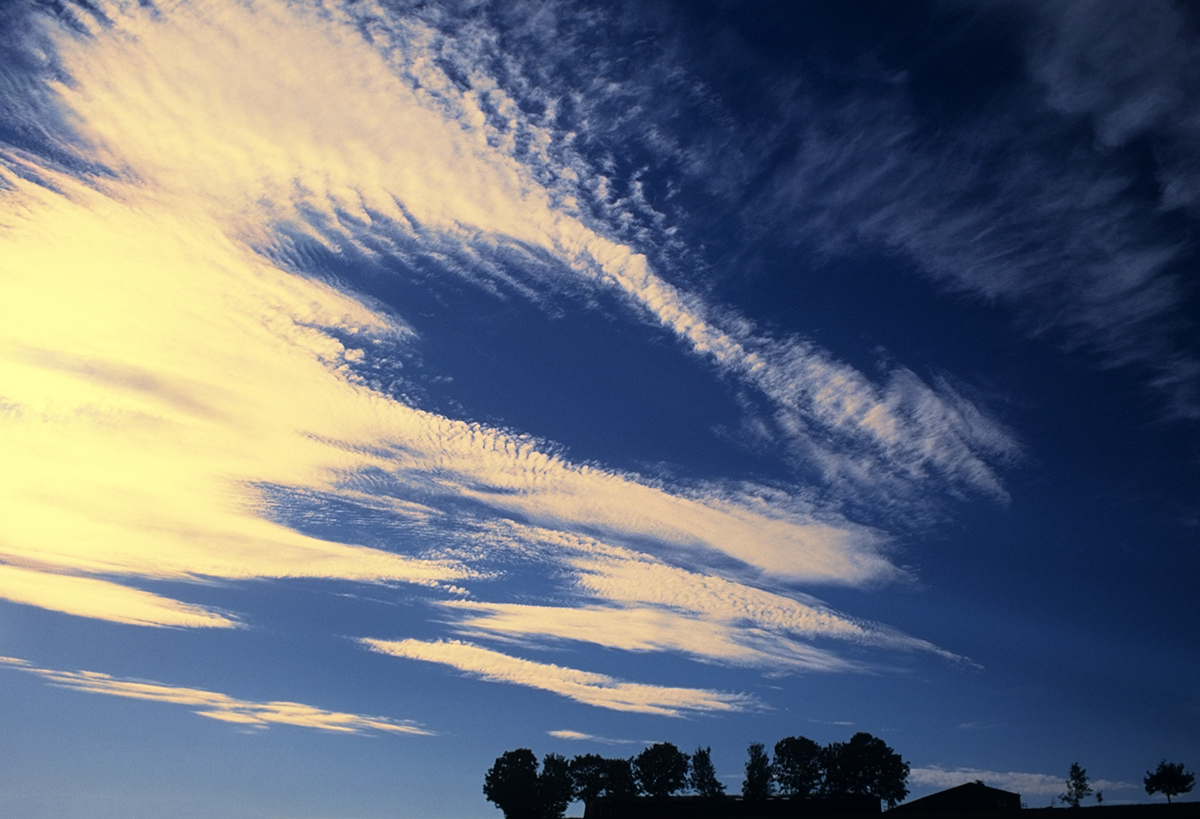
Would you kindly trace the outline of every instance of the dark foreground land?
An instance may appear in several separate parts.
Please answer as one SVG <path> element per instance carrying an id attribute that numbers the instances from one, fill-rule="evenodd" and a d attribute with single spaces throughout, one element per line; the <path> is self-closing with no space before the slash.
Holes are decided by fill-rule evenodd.
<path id="1" fill-rule="evenodd" d="M 848 810 L 849 805 L 807 805 L 805 810 L 797 810 L 795 805 L 760 803 L 764 810 L 755 810 L 753 805 L 740 803 L 734 811 L 729 803 L 722 810 L 700 800 L 675 799 L 654 804 L 657 800 L 637 800 L 633 803 L 605 805 L 601 810 L 590 809 L 585 815 L 585 819 L 716 819 L 720 816 L 729 819 L 881 819 L 885 812 L 878 810 Z M 1103 805 L 1074 808 L 1063 807 L 1025 808 L 1014 810 L 896 810 L 896 819 L 1007 819 L 1019 811 L 1021 819 L 1200 819 L 1200 801 L 1188 801 L 1169 804 L 1145 804 Z"/>

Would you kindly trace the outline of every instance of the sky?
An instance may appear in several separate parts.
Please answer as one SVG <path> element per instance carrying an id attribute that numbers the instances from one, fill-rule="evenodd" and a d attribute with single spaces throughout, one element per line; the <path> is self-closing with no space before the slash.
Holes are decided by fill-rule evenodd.
<path id="1" fill-rule="evenodd" d="M 1047 806 L 1077 761 L 1109 803 L 1148 801 L 1141 778 L 1162 759 L 1200 766 L 1200 333 L 1200 11 L 1168 0 L 799 3 L 327 0 L 8 0 L 0 5 L 0 499 L 0 810 L 7 817 L 498 818 L 480 790 L 485 772 L 504 750 L 631 757 L 652 742 L 707 748 L 730 792 L 739 792 L 748 744 L 804 735 L 824 744 L 869 731 L 908 760 L 914 797 L 977 778 Z"/>

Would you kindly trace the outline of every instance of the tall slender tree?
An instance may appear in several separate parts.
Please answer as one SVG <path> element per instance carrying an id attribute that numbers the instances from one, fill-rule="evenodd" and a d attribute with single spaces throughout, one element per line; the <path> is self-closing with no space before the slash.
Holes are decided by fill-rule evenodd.
<path id="1" fill-rule="evenodd" d="M 1093 792 L 1085 769 L 1076 762 L 1071 765 L 1068 777 L 1066 781 L 1067 790 L 1058 797 L 1064 803 L 1073 808 L 1078 808 L 1083 800 Z"/>
<path id="2" fill-rule="evenodd" d="M 745 777 L 742 787 L 743 799 L 747 801 L 755 801 L 767 799 L 773 793 L 773 784 L 771 774 L 771 762 L 763 744 L 758 742 L 749 744 L 748 751 L 748 759 L 745 766 Z"/>
<path id="3" fill-rule="evenodd" d="M 696 748 L 691 757 L 691 769 L 689 775 L 689 785 L 698 795 L 708 798 L 722 798 L 725 794 L 725 786 L 717 779 L 714 767 L 711 760 L 711 747 Z"/>

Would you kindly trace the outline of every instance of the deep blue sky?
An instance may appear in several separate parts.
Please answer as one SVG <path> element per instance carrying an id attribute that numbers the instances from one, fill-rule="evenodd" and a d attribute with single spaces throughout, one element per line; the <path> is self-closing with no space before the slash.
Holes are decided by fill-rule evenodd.
<path id="1" fill-rule="evenodd" d="M 1200 16 L 1174 2 L 821 3 L 126 2 L 14 2 L 0 9 L 0 639 L 4 724 L 0 812 L 17 817 L 494 817 L 480 790 L 486 768 L 506 749 L 629 756 L 655 740 L 712 747 L 718 774 L 738 792 L 747 743 L 803 734 L 825 744 L 868 730 L 905 756 L 915 796 L 976 778 L 1048 805 L 1077 760 L 1110 802 L 1146 801 L 1140 778 L 1162 758 L 1200 764 L 1200 553 L 1200 337 L 1196 334 L 1200 201 Z"/>

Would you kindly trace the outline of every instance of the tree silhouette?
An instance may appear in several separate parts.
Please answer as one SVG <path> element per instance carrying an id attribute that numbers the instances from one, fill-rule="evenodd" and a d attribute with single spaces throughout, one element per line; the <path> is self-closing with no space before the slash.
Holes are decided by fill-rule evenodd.
<path id="1" fill-rule="evenodd" d="M 485 796 L 504 812 L 505 819 L 541 819 L 538 801 L 538 764 L 532 750 L 522 748 L 502 753 L 486 774 L 483 789 Z"/>
<path id="2" fill-rule="evenodd" d="M 1195 778 L 1193 773 L 1184 771 L 1184 763 L 1168 763 L 1164 758 L 1158 765 L 1154 773 L 1147 772 L 1144 782 L 1145 789 L 1148 795 L 1163 793 L 1170 804 L 1172 796 L 1190 792 L 1193 788 Z"/>
<path id="3" fill-rule="evenodd" d="M 503 753 L 486 774 L 483 789 L 486 798 L 503 811 L 506 819 L 560 819 L 573 797 L 574 789 L 568 762 L 561 755 L 549 754 L 544 758 L 542 770 L 539 774 L 537 761 L 532 751 L 523 748 Z"/>
<path id="4" fill-rule="evenodd" d="M 605 759 L 606 782 L 604 795 L 615 798 L 624 799 L 631 799 L 638 795 L 639 789 L 633 773 L 631 759 Z"/>
<path id="5" fill-rule="evenodd" d="M 569 770 L 572 781 L 575 798 L 586 803 L 592 801 L 605 793 L 607 781 L 607 760 L 596 754 L 576 755 L 569 764 Z"/>
<path id="6" fill-rule="evenodd" d="M 631 798 L 637 795 L 638 789 L 633 777 L 629 759 L 608 759 L 595 754 L 575 756 L 569 764 L 569 769 L 575 798 L 586 803 L 600 797 Z"/>
<path id="7" fill-rule="evenodd" d="M 632 764 L 634 777 L 643 792 L 652 797 L 666 797 L 687 787 L 689 762 L 688 756 L 671 743 L 658 743 L 642 751 L 633 759 Z"/>
<path id="8" fill-rule="evenodd" d="M 689 776 L 689 785 L 700 796 L 708 798 L 722 798 L 725 793 L 725 786 L 717 779 L 711 759 L 711 747 L 698 748 L 691 756 L 691 770 Z"/>
<path id="9" fill-rule="evenodd" d="M 820 759 L 824 774 L 819 793 L 829 796 L 872 796 L 886 801 L 889 808 L 894 807 L 909 793 L 906 784 L 910 765 L 880 739 L 864 732 L 858 732 L 847 743 L 832 743 L 821 750 Z"/>
<path id="10" fill-rule="evenodd" d="M 537 792 L 540 817 L 544 819 L 556 819 L 563 816 L 567 806 L 573 800 L 574 788 L 568 762 L 563 756 L 556 754 L 547 754 L 543 759 L 542 770 L 538 777 Z"/>
<path id="11" fill-rule="evenodd" d="M 1066 784 L 1067 788 L 1066 792 L 1060 795 L 1059 800 L 1073 808 L 1078 808 L 1083 799 L 1092 793 L 1092 789 L 1088 782 L 1086 771 L 1075 761 L 1071 766 Z"/>
<path id="12" fill-rule="evenodd" d="M 769 797 L 773 791 L 773 784 L 771 776 L 771 763 L 762 743 L 751 743 L 748 748 L 748 759 L 745 766 L 745 777 L 742 787 L 743 799 L 747 801 L 763 800 Z"/>
<path id="13" fill-rule="evenodd" d="M 822 780 L 821 747 L 808 737 L 799 736 L 785 738 L 777 742 L 774 748 L 774 758 L 771 768 L 772 776 L 781 793 L 791 796 L 806 797 L 819 790 Z"/>

